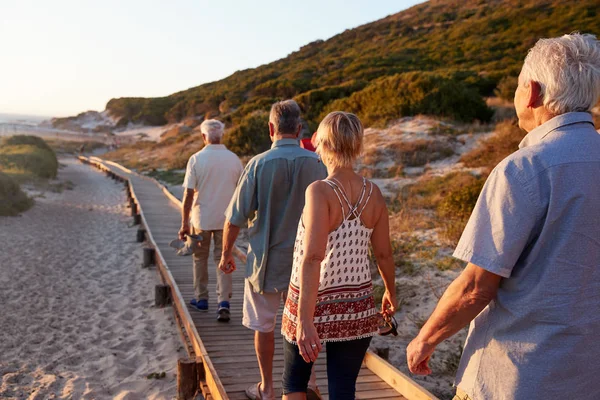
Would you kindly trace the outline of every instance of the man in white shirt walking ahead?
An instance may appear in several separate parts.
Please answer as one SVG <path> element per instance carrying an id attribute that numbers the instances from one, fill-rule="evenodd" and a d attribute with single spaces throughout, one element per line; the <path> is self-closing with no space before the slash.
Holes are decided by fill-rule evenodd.
<path id="1" fill-rule="evenodd" d="M 214 243 L 213 257 L 217 266 L 220 262 L 222 250 L 223 227 L 225 220 L 225 211 L 232 197 L 243 168 L 239 158 L 221 143 L 224 131 L 224 124 L 217 120 L 211 119 L 203 122 L 200 127 L 205 146 L 202 150 L 191 156 L 188 162 L 183 186 L 185 190 L 183 199 L 182 218 L 182 224 L 179 234 L 180 239 L 185 240 L 186 235 L 192 234 L 201 236 L 201 247 L 194 248 L 193 257 L 193 273 L 195 296 L 190 302 L 192 306 L 201 311 L 208 311 L 208 261 L 211 237 Z M 217 296 L 218 305 L 217 316 L 218 321 L 227 322 L 230 318 L 229 303 L 232 293 L 232 276 L 223 272 L 217 267 Z"/>

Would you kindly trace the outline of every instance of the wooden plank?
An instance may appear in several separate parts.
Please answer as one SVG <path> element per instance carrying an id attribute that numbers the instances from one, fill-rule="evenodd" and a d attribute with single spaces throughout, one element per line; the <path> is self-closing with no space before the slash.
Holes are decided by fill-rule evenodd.
<path id="1" fill-rule="evenodd" d="M 398 370 L 386 361 L 369 350 L 365 357 L 364 364 L 372 371 L 399 393 L 410 400 L 438 400 L 435 396 L 412 380 L 407 376 Z"/>

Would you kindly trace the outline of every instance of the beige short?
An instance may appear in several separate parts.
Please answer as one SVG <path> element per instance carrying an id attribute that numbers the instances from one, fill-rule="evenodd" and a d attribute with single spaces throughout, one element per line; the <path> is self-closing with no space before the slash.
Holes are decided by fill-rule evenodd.
<path id="1" fill-rule="evenodd" d="M 253 330 L 266 333 L 274 331 L 276 323 L 277 314 L 281 304 L 287 299 L 287 292 L 279 292 L 259 294 L 254 291 L 247 279 L 245 281 L 243 308 L 243 315 L 242 324 L 246 327 Z"/>

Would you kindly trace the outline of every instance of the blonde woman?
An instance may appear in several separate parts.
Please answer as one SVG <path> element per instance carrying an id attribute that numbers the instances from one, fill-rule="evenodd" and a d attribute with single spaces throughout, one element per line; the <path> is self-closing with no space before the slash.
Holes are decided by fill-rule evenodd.
<path id="1" fill-rule="evenodd" d="M 382 303 L 382 312 L 392 315 L 396 307 L 394 266 L 389 235 L 389 223 L 386 203 L 378 187 L 353 171 L 353 163 L 361 153 L 363 141 L 363 126 L 355 115 L 343 112 L 333 112 L 326 116 L 319 126 L 316 137 L 317 151 L 330 172 L 326 180 L 311 183 L 306 192 L 306 203 L 297 233 L 292 274 L 282 322 L 285 364 L 283 378 L 284 399 L 305 399 L 312 365 L 326 343 L 327 349 L 327 366 L 330 400 L 354 399 L 356 380 L 371 339 L 378 329 L 379 319 L 373 296 L 368 257 L 369 244 L 371 244 L 386 288 Z"/>

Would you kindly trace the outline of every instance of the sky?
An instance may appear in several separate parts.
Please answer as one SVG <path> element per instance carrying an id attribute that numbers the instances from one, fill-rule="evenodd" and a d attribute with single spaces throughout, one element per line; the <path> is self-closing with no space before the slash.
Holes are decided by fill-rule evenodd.
<path id="1" fill-rule="evenodd" d="M 299 1 L 273 0 L 63 0 L 0 0 L 0 113 L 9 113 L 54 116 L 66 116 L 89 110 L 103 110 L 108 100 L 114 97 L 147 97 L 162 96 L 226 77 L 238 70 L 255 67 L 284 57 L 306 44 L 319 39 L 327 39 L 343 31 L 406 9 L 422 0 L 305 0 Z"/>

